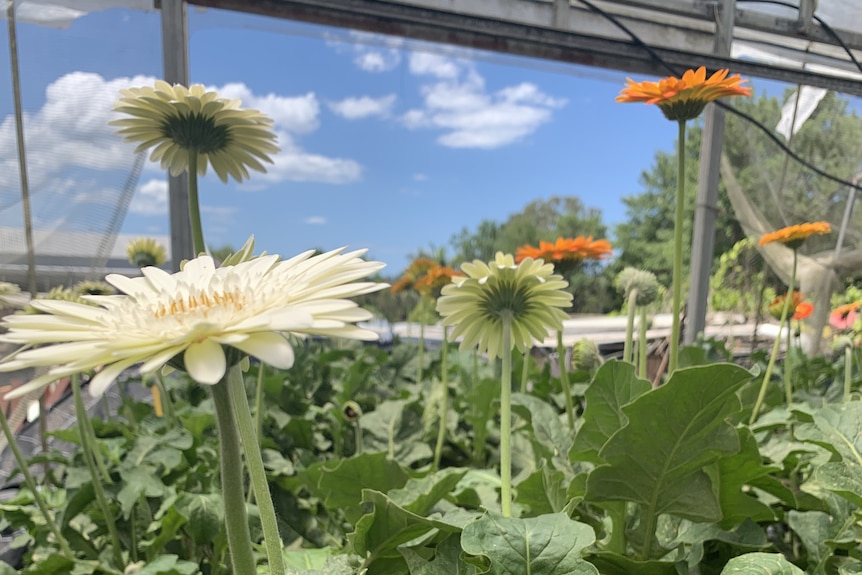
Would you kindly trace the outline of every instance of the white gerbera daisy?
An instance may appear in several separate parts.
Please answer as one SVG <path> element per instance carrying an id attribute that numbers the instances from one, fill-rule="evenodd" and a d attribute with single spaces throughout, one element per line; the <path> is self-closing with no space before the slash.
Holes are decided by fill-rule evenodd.
<path id="1" fill-rule="evenodd" d="M 572 295 L 563 290 L 569 284 L 554 272 L 554 266 L 528 257 L 519 264 L 515 263 L 513 256 L 498 252 L 494 261 L 487 263 L 476 260 L 472 263 L 465 263 L 460 267 L 467 277 L 453 279 L 453 283 L 444 287 L 436 309 L 443 317 L 442 326 L 456 326 L 451 335 L 452 339 L 462 337 L 461 348 L 466 349 L 478 345 L 480 351 L 486 351 L 490 357 L 501 357 L 504 350 L 503 321 L 509 322 L 511 329 L 511 344 L 521 351 L 529 350 L 534 338 L 542 339 L 547 337 L 548 329 L 562 330 L 562 320 L 569 316 L 561 310 L 571 305 Z"/>
<path id="2" fill-rule="evenodd" d="M 191 155 L 197 174 L 204 175 L 209 163 L 224 183 L 230 174 L 237 182 L 249 177 L 247 167 L 262 172 L 266 171 L 261 161 L 273 163 L 268 154 L 278 153 L 279 149 L 274 143 L 276 137 L 272 129 L 272 120 L 257 110 L 240 108 L 240 100 L 222 98 L 198 84 L 188 87 L 157 80 L 154 87 L 139 87 L 120 90 L 123 96 L 115 105 L 114 110 L 132 117 L 112 120 L 109 124 L 120 127 L 118 133 L 128 141 L 139 142 L 136 153 L 152 148 L 151 160 L 161 162 L 161 166 L 175 176 L 189 169 Z"/>
<path id="3" fill-rule="evenodd" d="M 172 274 L 155 267 L 142 268 L 143 277 L 133 278 L 112 274 L 105 279 L 124 294 L 109 296 L 83 296 L 94 306 L 64 301 L 38 300 L 32 303 L 43 314 L 7 316 L 1 324 L 9 330 L 1 340 L 38 348 L 26 349 L 0 364 L 0 371 L 10 371 L 39 366 L 51 366 L 49 372 L 13 390 L 6 397 L 18 397 L 62 377 L 103 366 L 90 382 L 91 394 L 100 396 L 121 372 L 141 362 L 141 373 L 152 372 L 176 357 L 196 382 L 215 385 L 224 375 L 229 363 L 224 346 L 229 346 L 279 368 L 290 368 L 295 356 L 284 334 L 320 334 L 364 340 L 376 340 L 377 333 L 357 327 L 354 322 L 370 319 L 373 315 L 346 298 L 372 292 L 388 287 L 384 283 L 354 281 L 379 271 L 385 264 L 361 260 L 364 250 L 345 253 L 341 249 L 317 255 L 312 250 L 282 262 L 274 255 L 260 257 L 231 266 L 216 268 L 210 256 L 201 256 L 186 263 L 182 271 Z"/>

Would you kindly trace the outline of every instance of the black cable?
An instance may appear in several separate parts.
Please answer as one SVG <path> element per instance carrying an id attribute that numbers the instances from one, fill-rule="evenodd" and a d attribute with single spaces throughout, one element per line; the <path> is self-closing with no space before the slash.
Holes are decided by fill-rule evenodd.
<path id="1" fill-rule="evenodd" d="M 719 100 L 715 100 L 714 103 L 724 109 L 748 121 L 758 128 L 786 154 L 794 161 L 818 175 L 836 183 L 862 191 L 862 186 L 828 173 L 814 165 L 795 153 L 774 134 L 772 130 L 753 117 Z M 680 72 L 668 63 L 651 47 L 644 42 L 633 32 L 613 15 L 606 12 L 588 0 L 578 0 L 583 4 L 613 24 L 631 38 L 633 43 L 641 48 L 659 64 L 674 75 L 679 76 Z M 769 3 L 774 3 L 798 9 L 798 7 L 776 0 L 736 0 L 741 2 L 745 1 Z M 839 42 L 854 62 L 858 64 L 849 49 L 839 38 L 835 36 Z M 834 30 L 828 29 L 834 35 Z M 823 23 L 818 17 L 817 21 Z"/>

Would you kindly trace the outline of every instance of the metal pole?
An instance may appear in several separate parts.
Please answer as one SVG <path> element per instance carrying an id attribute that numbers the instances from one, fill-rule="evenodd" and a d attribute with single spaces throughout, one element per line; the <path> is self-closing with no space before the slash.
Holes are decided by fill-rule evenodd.
<path id="1" fill-rule="evenodd" d="M 28 263 L 28 290 L 32 298 L 37 297 L 35 254 L 32 225 L 32 218 L 29 194 L 29 183 L 27 169 L 23 120 L 20 85 L 14 0 L 7 0 L 7 19 L 11 65 L 12 83 L 19 169 L 21 188 L 27 263 Z"/>
<path id="2" fill-rule="evenodd" d="M 847 202 L 843 216 L 841 225 L 833 257 L 833 263 L 837 263 L 839 259 L 842 250 L 846 232 L 856 199 L 857 190 L 862 179 L 862 172 L 858 172 L 850 182 L 854 185 L 850 188 Z"/>
<path id="3" fill-rule="evenodd" d="M 164 80 L 168 82 L 189 85 L 187 8 L 185 0 L 161 0 L 161 20 Z M 189 198 L 188 175 L 184 173 L 179 176 L 168 176 L 168 199 L 171 235 L 171 257 L 173 270 L 178 271 L 181 260 L 190 259 L 197 255 L 193 253 L 189 214 Z"/>
<path id="4" fill-rule="evenodd" d="M 709 104 L 706 109 L 700 156 L 700 164 L 692 243 L 689 298 L 687 308 L 687 324 L 684 328 L 684 343 L 689 344 L 694 343 L 698 335 L 704 332 L 708 307 L 709 281 L 712 267 L 716 228 L 716 219 L 721 153 L 725 121 L 725 111 L 714 104 Z M 717 56 L 729 56 L 735 15 L 734 0 L 721 0 L 718 6 L 714 52 Z"/>

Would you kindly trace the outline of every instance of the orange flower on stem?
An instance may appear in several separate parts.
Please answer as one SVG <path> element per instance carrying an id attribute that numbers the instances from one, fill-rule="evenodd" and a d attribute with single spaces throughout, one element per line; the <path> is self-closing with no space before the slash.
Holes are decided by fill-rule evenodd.
<path id="1" fill-rule="evenodd" d="M 655 82 L 636 82 L 627 78 L 627 84 L 615 100 L 624 103 L 639 102 L 658 105 L 667 119 L 683 121 L 696 118 L 708 103 L 723 97 L 744 95 L 751 96 L 751 87 L 741 86 L 746 81 L 737 74 L 728 78 L 728 69 L 719 70 L 707 78 L 705 66 L 694 70 L 687 70 L 681 78 L 670 76 Z"/>
<path id="2" fill-rule="evenodd" d="M 520 262 L 527 258 L 540 259 L 553 264 L 557 273 L 564 274 L 573 266 L 585 260 L 600 260 L 612 254 L 611 244 L 606 240 L 594 240 L 592 236 L 586 237 L 580 236 L 576 238 L 566 238 L 560 237 L 554 242 L 540 241 L 538 249 L 528 244 L 518 248 L 516 252 L 515 261 Z"/>
<path id="3" fill-rule="evenodd" d="M 806 239 L 815 234 L 820 235 L 831 233 L 831 225 L 827 222 L 820 222 L 806 223 L 785 227 L 773 232 L 764 234 L 759 241 L 757 245 L 761 246 L 776 242 L 781 243 L 795 250 L 799 248 Z"/>
<path id="4" fill-rule="evenodd" d="M 814 307 L 810 302 L 802 302 L 797 305 L 794 314 L 791 319 L 796 320 L 802 320 L 807 318 L 813 313 Z"/>
<path id="5" fill-rule="evenodd" d="M 780 320 L 787 296 L 787 294 L 783 294 L 774 298 L 768 308 L 769 313 L 777 320 Z M 795 314 L 800 306 L 803 305 L 803 296 L 801 292 L 797 290 L 794 290 L 786 313 L 788 317 Z M 795 317 L 794 317 L 791 319 L 800 319 Z"/>
<path id="6" fill-rule="evenodd" d="M 422 279 L 433 269 L 440 266 L 436 261 L 428 258 L 421 257 L 415 259 L 408 267 L 405 271 L 404 275 L 394 284 L 391 289 L 393 293 L 398 293 L 407 289 L 414 289 L 422 294 Z"/>

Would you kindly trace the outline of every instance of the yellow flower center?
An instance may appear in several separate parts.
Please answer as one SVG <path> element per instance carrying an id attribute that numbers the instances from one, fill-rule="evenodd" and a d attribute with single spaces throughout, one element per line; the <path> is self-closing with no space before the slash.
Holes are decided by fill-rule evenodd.
<path id="1" fill-rule="evenodd" d="M 206 315 L 211 309 L 228 307 L 235 311 L 243 309 L 245 302 L 244 296 L 237 292 L 217 292 L 209 294 L 205 293 L 177 298 L 170 302 L 160 304 L 154 315 L 157 320 L 169 316 L 177 316 L 195 313 L 202 313 Z"/>

